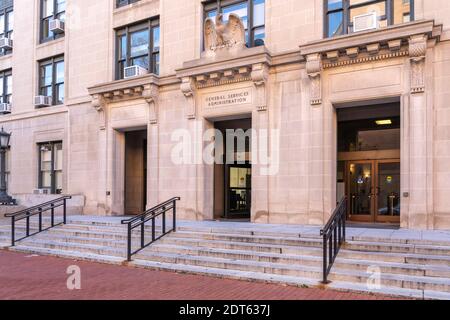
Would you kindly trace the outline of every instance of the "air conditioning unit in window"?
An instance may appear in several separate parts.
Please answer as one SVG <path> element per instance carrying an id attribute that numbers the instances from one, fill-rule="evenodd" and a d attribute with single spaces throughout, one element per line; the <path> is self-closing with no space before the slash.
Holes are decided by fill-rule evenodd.
<path id="1" fill-rule="evenodd" d="M 0 114 L 7 114 L 11 113 L 11 105 L 7 103 L 0 103 Z"/>
<path id="2" fill-rule="evenodd" d="M 377 29 L 378 25 L 377 23 L 378 21 L 376 12 L 371 12 L 373 13 L 364 14 L 356 16 L 353 19 L 353 32 L 357 32 L 375 29 Z"/>
<path id="3" fill-rule="evenodd" d="M 65 25 L 64 21 L 58 19 L 54 19 L 49 21 L 49 31 L 50 31 L 56 34 L 60 34 L 65 32 Z"/>
<path id="4" fill-rule="evenodd" d="M 33 194 L 49 194 L 50 192 L 50 190 L 48 189 L 34 189 L 33 192 Z"/>
<path id="5" fill-rule="evenodd" d="M 125 67 L 124 70 L 124 77 L 125 79 L 138 76 L 147 74 L 148 72 L 148 70 L 142 67 L 138 66 L 131 66 L 129 67 Z"/>
<path id="6" fill-rule="evenodd" d="M 40 96 L 35 96 L 34 102 L 34 106 L 37 107 L 47 107 L 52 105 L 52 97 L 39 95 Z"/>
<path id="7" fill-rule="evenodd" d="M 0 49 L 3 49 L 8 50 L 12 49 L 13 45 L 13 40 L 7 37 L 0 37 Z"/>

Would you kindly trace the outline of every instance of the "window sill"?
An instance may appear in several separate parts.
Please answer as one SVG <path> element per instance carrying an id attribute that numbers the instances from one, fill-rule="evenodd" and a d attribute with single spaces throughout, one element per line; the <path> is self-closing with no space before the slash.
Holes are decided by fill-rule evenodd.
<path id="1" fill-rule="evenodd" d="M 135 3 L 130 4 L 121 6 L 120 7 L 114 6 L 113 14 L 119 14 L 126 11 L 135 9 L 140 8 L 140 7 L 152 2 L 156 2 L 153 0 L 142 0 Z"/>
<path id="2" fill-rule="evenodd" d="M 65 36 L 62 36 L 56 39 L 51 39 L 40 41 L 38 45 L 35 47 L 38 49 L 44 47 L 46 47 L 57 44 L 57 43 L 64 42 L 65 38 Z"/>

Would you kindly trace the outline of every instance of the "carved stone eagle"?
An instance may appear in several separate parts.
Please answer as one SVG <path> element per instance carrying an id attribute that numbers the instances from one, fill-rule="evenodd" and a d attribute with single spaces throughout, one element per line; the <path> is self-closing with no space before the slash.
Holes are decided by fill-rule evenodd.
<path id="1" fill-rule="evenodd" d="M 241 48 L 245 47 L 245 28 L 242 21 L 238 15 L 231 13 L 226 24 L 223 21 L 223 15 L 219 14 L 216 16 L 215 21 L 211 18 L 207 18 L 204 25 L 204 29 L 205 49 L 207 53 L 213 53 L 220 49 L 229 48 Z"/>

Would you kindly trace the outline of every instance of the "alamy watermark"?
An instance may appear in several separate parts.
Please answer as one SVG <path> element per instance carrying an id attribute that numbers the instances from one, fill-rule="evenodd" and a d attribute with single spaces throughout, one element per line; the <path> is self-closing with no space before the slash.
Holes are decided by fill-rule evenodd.
<path id="1" fill-rule="evenodd" d="M 70 276 L 67 278 L 66 285 L 68 290 L 80 290 L 81 288 L 81 270 L 79 266 L 75 265 L 72 265 L 67 268 L 66 273 Z"/>
<path id="2" fill-rule="evenodd" d="M 201 122 L 197 121 L 190 130 L 186 129 L 177 129 L 172 132 L 171 136 L 171 140 L 174 144 L 171 150 L 171 159 L 172 163 L 177 165 L 206 164 L 210 165 L 217 164 L 244 164 L 248 162 L 259 168 L 259 174 L 265 176 L 275 175 L 279 172 L 280 152 L 280 129 L 227 129 L 223 131 L 217 129 L 211 128 L 205 130 Z"/>

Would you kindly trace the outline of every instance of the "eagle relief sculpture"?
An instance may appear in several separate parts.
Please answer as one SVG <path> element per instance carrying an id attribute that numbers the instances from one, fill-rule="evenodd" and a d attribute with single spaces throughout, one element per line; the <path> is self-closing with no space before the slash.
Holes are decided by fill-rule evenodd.
<path id="1" fill-rule="evenodd" d="M 226 24 L 223 21 L 223 14 L 218 14 L 215 19 L 207 18 L 205 22 L 204 29 L 205 49 L 208 56 L 214 55 L 218 51 L 225 49 L 233 50 L 237 49 L 238 50 L 245 47 L 245 27 L 238 15 L 231 13 Z"/>

